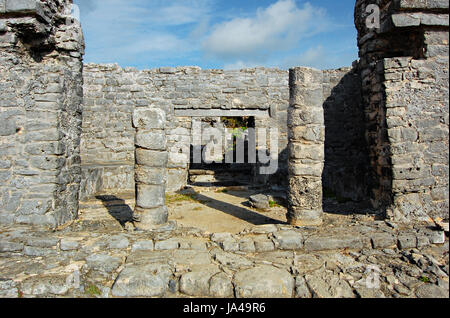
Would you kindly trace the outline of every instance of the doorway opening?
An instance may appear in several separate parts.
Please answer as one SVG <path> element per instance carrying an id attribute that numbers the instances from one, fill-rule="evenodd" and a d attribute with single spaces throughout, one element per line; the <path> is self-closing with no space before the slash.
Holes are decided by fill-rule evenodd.
<path id="1" fill-rule="evenodd" d="M 217 117 L 201 118 L 202 131 L 213 128 L 220 132 L 220 137 L 210 137 L 202 138 L 202 145 L 191 145 L 191 154 L 189 166 L 188 180 L 190 185 L 199 186 L 240 186 L 253 184 L 255 165 L 254 160 L 249 160 L 249 150 L 255 143 L 255 138 L 254 134 L 249 133 L 249 128 L 255 128 L 255 117 L 251 116 L 243 116 L 239 117 Z M 201 152 L 201 162 L 195 159 L 195 151 Z M 221 144 L 215 151 L 211 150 L 212 146 Z M 219 154 L 217 149 L 221 149 Z"/>

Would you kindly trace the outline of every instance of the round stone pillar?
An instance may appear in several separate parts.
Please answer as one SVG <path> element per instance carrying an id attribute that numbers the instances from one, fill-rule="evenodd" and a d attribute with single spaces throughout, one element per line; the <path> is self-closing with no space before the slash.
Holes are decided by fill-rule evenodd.
<path id="1" fill-rule="evenodd" d="M 323 75 L 322 71 L 309 68 L 302 68 L 290 69 L 290 104 L 288 112 L 288 122 L 289 142 L 288 146 L 289 156 L 288 169 L 289 167 L 288 206 L 287 220 L 290 224 L 298 226 L 314 226 L 322 224 L 322 173 L 324 165 L 324 142 L 325 136 L 323 102 Z"/>
<path id="2" fill-rule="evenodd" d="M 154 228 L 158 225 L 166 223 L 168 219 L 168 211 L 165 205 L 166 172 L 168 157 L 165 132 L 166 116 L 163 110 L 155 108 L 137 108 L 133 114 L 133 124 L 136 130 L 135 145 L 135 171 L 136 193 L 136 205 L 134 213 L 139 222 L 139 228 L 145 230 L 150 230 Z"/>

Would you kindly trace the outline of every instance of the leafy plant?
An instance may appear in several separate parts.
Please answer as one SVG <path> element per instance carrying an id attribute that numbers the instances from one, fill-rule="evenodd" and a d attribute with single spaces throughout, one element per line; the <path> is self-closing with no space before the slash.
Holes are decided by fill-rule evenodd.
<path id="1" fill-rule="evenodd" d="M 424 275 L 423 275 L 418 279 L 421 281 L 425 283 L 429 283 L 430 282 L 430 278 Z"/>
<path id="2" fill-rule="evenodd" d="M 92 297 L 96 296 L 100 296 L 101 295 L 101 291 L 96 285 L 92 284 L 85 290 L 85 292 L 86 294 Z"/>

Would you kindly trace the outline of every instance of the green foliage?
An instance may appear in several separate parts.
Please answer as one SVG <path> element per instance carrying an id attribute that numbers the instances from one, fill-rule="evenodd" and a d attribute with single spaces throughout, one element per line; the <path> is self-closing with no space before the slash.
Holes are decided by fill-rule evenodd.
<path id="1" fill-rule="evenodd" d="M 430 280 L 427 276 L 423 275 L 418 279 L 421 281 L 425 283 L 429 283 L 430 281 Z"/>
<path id="2" fill-rule="evenodd" d="M 92 284 L 85 290 L 85 293 L 91 297 L 98 296 L 100 296 L 101 295 L 101 291 L 96 285 Z"/>
<path id="3" fill-rule="evenodd" d="M 276 202 L 272 200 L 269 200 L 269 206 L 272 208 L 277 207 L 281 207 L 281 205 L 280 205 Z"/>

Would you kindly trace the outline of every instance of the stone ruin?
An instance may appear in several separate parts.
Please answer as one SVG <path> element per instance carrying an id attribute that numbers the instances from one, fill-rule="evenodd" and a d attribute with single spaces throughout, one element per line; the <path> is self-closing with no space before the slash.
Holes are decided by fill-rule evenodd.
<path id="1" fill-rule="evenodd" d="M 355 15 L 360 59 L 351 67 L 324 71 L 300 67 L 287 71 L 259 68 L 234 71 L 202 70 L 197 67 L 166 67 L 143 71 L 111 65 L 82 64 L 84 42 L 80 24 L 68 13 L 72 1 L 0 0 L 0 223 L 40 225 L 53 228 L 77 218 L 79 202 L 102 192 L 136 191 L 135 213 L 144 228 L 150 229 L 168 221 L 164 193 L 177 191 L 188 185 L 190 161 L 180 150 L 201 146 L 191 139 L 191 131 L 206 118 L 218 120 L 222 117 L 253 117 L 255 128 L 278 128 L 277 145 L 278 170 L 270 175 L 258 174 L 259 164 L 252 165 L 252 182 L 264 185 L 278 185 L 286 189 L 289 205 L 287 219 L 293 226 L 321 225 L 323 190 L 354 201 L 367 202 L 385 218 L 405 222 L 416 222 L 438 217 L 448 219 L 449 204 L 448 163 L 449 104 L 448 99 L 449 27 L 448 0 L 356 0 Z M 372 4 L 379 6 L 381 19 L 379 28 L 368 28 Z"/>

